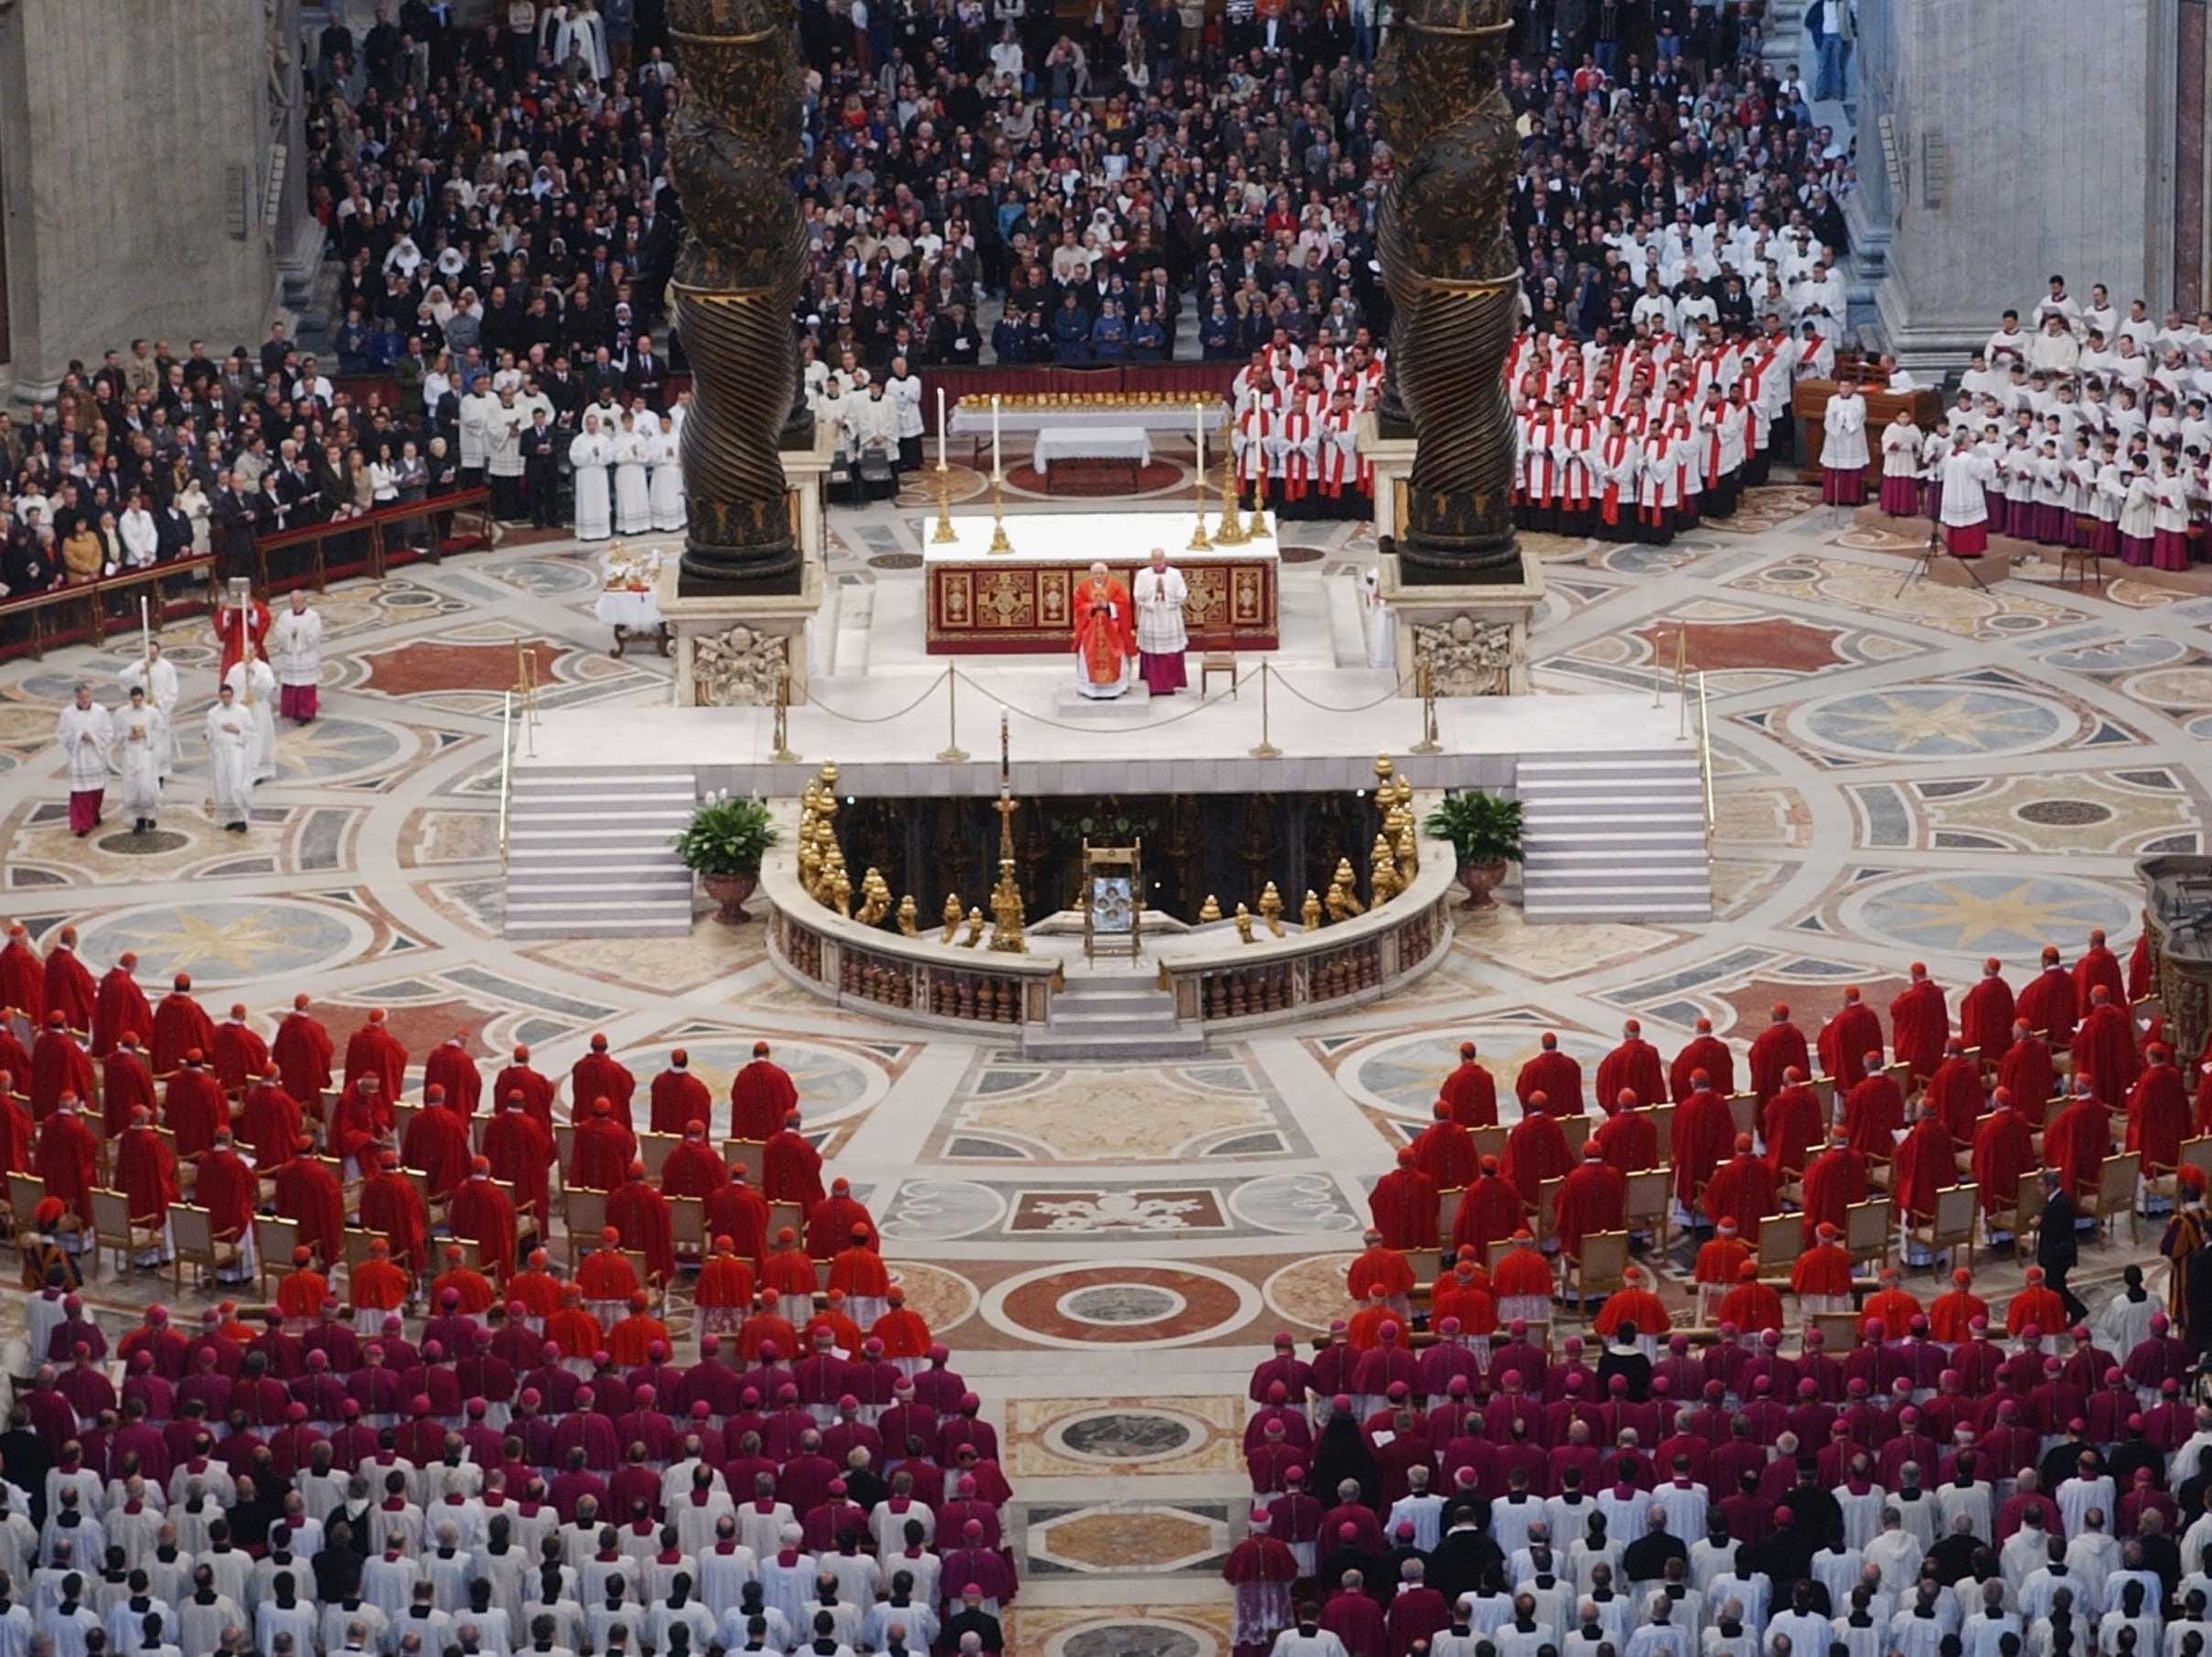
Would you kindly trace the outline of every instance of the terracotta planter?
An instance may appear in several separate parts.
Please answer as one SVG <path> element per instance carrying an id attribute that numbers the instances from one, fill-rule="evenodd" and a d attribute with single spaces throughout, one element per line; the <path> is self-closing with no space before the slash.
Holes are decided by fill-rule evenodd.
<path id="1" fill-rule="evenodd" d="M 700 879 L 705 890 L 720 905 L 713 918 L 723 925 L 741 925 L 752 919 L 742 905 L 758 888 L 758 876 L 756 872 L 732 874 L 702 874 Z"/>
<path id="2" fill-rule="evenodd" d="M 1504 880 L 1509 871 L 1509 863 L 1502 858 L 1487 862 L 1459 865 L 1457 875 L 1469 895 L 1469 906 L 1478 909 L 1491 909 L 1497 907 L 1496 901 L 1491 894 Z"/>

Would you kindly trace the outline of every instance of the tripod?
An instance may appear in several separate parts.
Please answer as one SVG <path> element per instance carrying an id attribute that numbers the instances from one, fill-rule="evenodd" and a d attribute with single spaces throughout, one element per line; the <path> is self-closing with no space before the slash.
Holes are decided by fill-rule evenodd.
<path id="1" fill-rule="evenodd" d="M 1940 519 L 1931 519 L 1929 536 L 1898 585 L 1896 595 L 1900 597 L 1915 581 L 1931 572 L 1936 561 L 1942 556 L 1951 555 L 1965 572 L 1976 588 L 1987 592 L 1987 586 L 1972 561 L 1950 553 L 1943 539 L 1943 527 Z"/>

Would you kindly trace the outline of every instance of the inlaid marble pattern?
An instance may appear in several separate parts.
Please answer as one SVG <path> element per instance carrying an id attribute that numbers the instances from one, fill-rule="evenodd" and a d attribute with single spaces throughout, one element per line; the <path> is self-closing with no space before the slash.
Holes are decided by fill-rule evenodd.
<path id="1" fill-rule="evenodd" d="M 1179 1396 L 1170 1406 L 1141 1396 L 1009 1399 L 1001 1455 L 1010 1478 L 1109 1475 L 1122 1477 L 1234 1473 L 1242 1470 L 1240 1438 L 1245 1404 L 1238 1395 Z"/>

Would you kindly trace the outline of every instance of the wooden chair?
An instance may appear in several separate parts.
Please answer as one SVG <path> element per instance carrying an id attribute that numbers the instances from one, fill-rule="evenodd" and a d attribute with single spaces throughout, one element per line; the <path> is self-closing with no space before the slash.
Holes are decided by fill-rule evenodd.
<path id="1" fill-rule="evenodd" d="M 394 1147 L 403 1147 L 411 1123 L 417 1114 L 423 1106 L 419 1102 L 412 1104 L 396 1101 L 392 1104 L 393 1122 L 392 1135 Z"/>
<path id="2" fill-rule="evenodd" d="M 1796 1259 L 1804 1253 L 1801 1215 L 1794 1214 L 1769 1215 L 1760 1221 L 1757 1241 L 1756 1261 L 1760 1276 L 1765 1277 L 1778 1272 L 1787 1277 Z"/>
<path id="3" fill-rule="evenodd" d="M 2042 1169 L 2025 1171 L 2018 1177 L 2011 1216 L 2014 1255 L 2022 1258 L 2033 1258 L 2033 1238 L 2039 1231 L 2045 1205 L 2045 1192 L 2042 1181 Z"/>
<path id="4" fill-rule="evenodd" d="M 1886 1261 L 1895 1224 L 1892 1200 L 1884 1196 L 1847 1206 L 1843 1245 L 1854 1263 L 1862 1260 Z"/>
<path id="5" fill-rule="evenodd" d="M 1651 1106 L 1647 1111 L 1655 1130 L 1657 1160 L 1663 1166 L 1671 1160 L 1672 1149 L 1672 1128 L 1677 1106 L 1670 1103 Z"/>
<path id="6" fill-rule="evenodd" d="M 1501 1127 L 1482 1127 L 1469 1129 L 1469 1135 L 1480 1167 L 1480 1159 L 1487 1157 L 1503 1158 L 1509 1130 Z"/>
<path id="7" fill-rule="evenodd" d="M 564 1171 L 573 1164 L 575 1128 L 574 1124 L 562 1124 L 557 1123 L 554 1128 L 558 1166 Z"/>
<path id="8" fill-rule="evenodd" d="M 1972 1268 L 1974 1224 L 1979 1203 L 1979 1186 L 1970 1182 L 1945 1187 L 1937 1191 L 1935 1211 L 1929 1216 L 1907 1215 L 1904 1235 L 1938 1254 L 1961 1247 L 1966 1249 L 1968 1267 Z"/>
<path id="9" fill-rule="evenodd" d="M 704 1257 L 706 1247 L 704 1198 L 697 1195 L 669 1198 L 672 1236 L 676 1252 L 680 1256 L 688 1255 Z"/>
<path id="10" fill-rule="evenodd" d="M 1567 1273 L 1576 1299 L 1585 1303 L 1593 1297 L 1612 1293 L 1625 1286 L 1625 1270 L 1629 1261 L 1629 1234 L 1624 1231 L 1590 1234 L 1582 1238 L 1580 1258 L 1568 1263 Z"/>
<path id="11" fill-rule="evenodd" d="M 2131 1223 L 2131 1241 L 2140 1244 L 2140 1225 L 2136 1212 L 2137 1187 L 2142 1174 L 2143 1160 L 2141 1152 L 2128 1152 L 2105 1158 L 2100 1166 L 2098 1186 L 2083 1207 L 2084 1214 L 2096 1220 L 2099 1232 L 2105 1231 L 2115 1215 L 2125 1213 Z"/>
<path id="12" fill-rule="evenodd" d="M 1758 1101 L 1755 1092 L 1744 1091 L 1728 1096 L 1726 1101 L 1730 1112 L 1733 1133 L 1739 1136 L 1755 1132 Z"/>
<path id="13" fill-rule="evenodd" d="M 1540 1181 L 1535 1207 L 1534 1235 L 1540 1241 L 1555 1234 L 1555 1214 L 1556 1194 L 1565 1176 Z"/>
<path id="14" fill-rule="evenodd" d="M 1811 1326 L 1822 1332 L 1825 1350 L 1832 1354 L 1840 1352 L 1848 1352 L 1859 1343 L 1864 1319 L 1857 1311 L 1824 1311 L 1812 1314 Z"/>
<path id="15" fill-rule="evenodd" d="M 1456 1227 L 1456 1220 L 1465 1195 L 1465 1187 L 1440 1192 L 1438 1196 L 1437 1235 L 1440 1246 L 1448 1252 L 1450 1239 Z"/>
<path id="16" fill-rule="evenodd" d="M 599 1233 L 605 1224 L 606 1193 L 583 1188 L 564 1188 L 561 1197 L 564 1221 L 570 1246 L 570 1262 L 572 1270 L 585 1252 L 598 1245 Z"/>
<path id="17" fill-rule="evenodd" d="M 666 1160 L 675 1147 L 681 1142 L 682 1136 L 646 1132 L 637 1136 L 638 1156 L 645 1167 L 647 1179 L 657 1183 Z"/>
<path id="18" fill-rule="evenodd" d="M 2072 584 L 2078 587 L 2087 587 L 2101 580 L 2101 553 L 2093 543 L 2082 546 L 2065 546 L 2060 549 L 2058 584 Z"/>
<path id="19" fill-rule="evenodd" d="M 1824 1074 L 1811 1077 L 1808 1084 L 1819 1105 L 1823 1128 L 1831 1127 L 1836 1118 L 1838 1105 L 1838 1090 L 1835 1078 Z"/>
<path id="20" fill-rule="evenodd" d="M 2180 1149 L 2180 1166 L 2196 1168 L 2207 1176 L 2208 1181 L 2212 1181 L 2212 1135 L 2183 1140 Z"/>
<path id="21" fill-rule="evenodd" d="M 769 1203 L 770 1217 L 767 1229 L 768 1240 L 773 1244 L 779 1230 L 787 1227 L 803 1239 L 806 1217 L 799 1204 L 796 1202 L 778 1200 Z"/>
<path id="22" fill-rule="evenodd" d="M 295 1269 L 293 1261 L 294 1250 L 300 1245 L 301 1228 L 297 1221 L 257 1215 L 253 1222 L 258 1285 L 263 1299 L 269 1299 L 269 1287 L 272 1279 L 280 1280 Z"/>
<path id="23" fill-rule="evenodd" d="M 343 1244 L 345 1260 L 349 1271 L 367 1262 L 371 1256 L 373 1243 L 380 1239 L 390 1245 L 390 1238 L 388 1233 L 350 1226 L 345 1230 Z"/>
<path id="24" fill-rule="evenodd" d="M 1630 1231 L 1649 1230 L 1653 1234 L 1655 1246 L 1664 1252 L 1671 1213 L 1672 1171 L 1663 1166 L 1628 1174 L 1625 1216 Z"/>
<path id="25" fill-rule="evenodd" d="M 764 1147 L 762 1142 L 733 1139 L 724 1140 L 723 1152 L 726 1164 L 743 1172 L 748 1183 L 757 1189 L 763 1178 Z"/>
<path id="26" fill-rule="evenodd" d="M 32 1214 L 47 1194 L 43 1177 L 21 1172 L 10 1172 L 6 1177 L 8 1206 L 18 1229 L 28 1224 Z"/>
<path id="27" fill-rule="evenodd" d="M 195 1188 L 198 1170 L 197 1161 L 184 1157 L 178 1153 L 176 1135 L 173 1129 L 156 1125 L 155 1131 L 160 1142 L 166 1146 L 173 1160 L 180 1192 L 188 1196 Z"/>
<path id="28" fill-rule="evenodd" d="M 181 1289 L 184 1269 L 188 1264 L 199 1271 L 201 1281 L 225 1267 L 242 1267 L 243 1258 L 240 1237 L 235 1233 L 226 1238 L 214 1233 L 211 1212 L 201 1206 L 179 1203 L 171 1205 L 169 1218 L 174 1250 L 173 1282 Z"/>
<path id="29" fill-rule="evenodd" d="M 159 1226 L 130 1214 L 128 1195 L 123 1192 L 102 1188 L 91 1192 L 95 1249 L 111 1248 L 121 1254 L 124 1276 L 130 1273 L 138 1251 L 157 1246 L 162 1237 Z"/>

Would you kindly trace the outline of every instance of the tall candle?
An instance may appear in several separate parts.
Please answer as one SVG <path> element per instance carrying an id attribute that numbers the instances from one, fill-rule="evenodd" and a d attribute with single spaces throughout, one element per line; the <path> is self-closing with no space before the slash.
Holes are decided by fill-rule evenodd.
<path id="1" fill-rule="evenodd" d="M 946 469 L 947 463 L 947 434 L 945 389 L 941 386 L 936 389 L 936 405 L 939 443 L 939 470 Z"/>
<path id="2" fill-rule="evenodd" d="M 992 437 L 993 483 L 1002 483 L 1003 476 L 1000 443 L 1000 395 L 992 394 Z"/>
<path id="3" fill-rule="evenodd" d="M 1194 401 L 1193 406 L 1196 456 L 1196 472 L 1202 502 L 1206 472 L 1203 406 L 1202 402 Z"/>

